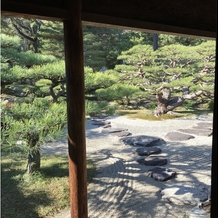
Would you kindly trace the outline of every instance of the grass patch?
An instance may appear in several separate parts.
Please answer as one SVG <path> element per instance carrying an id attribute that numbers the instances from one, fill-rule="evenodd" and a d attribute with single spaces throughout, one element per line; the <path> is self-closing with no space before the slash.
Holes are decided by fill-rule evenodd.
<path id="1" fill-rule="evenodd" d="M 148 110 L 118 110 L 117 109 L 116 114 L 121 115 L 123 115 L 133 119 L 141 119 L 153 121 L 163 120 L 179 118 L 184 117 L 190 117 L 199 115 L 204 114 L 208 114 L 213 112 L 209 110 L 196 109 L 194 110 L 188 110 L 184 108 L 180 107 L 178 107 L 178 109 L 173 111 L 173 113 L 171 114 L 166 114 L 156 117 L 152 114 L 152 111 Z"/>
<path id="2" fill-rule="evenodd" d="M 54 214 L 64 208 L 69 207 L 70 203 L 69 194 L 68 162 L 67 156 L 56 156 L 50 155 L 41 157 L 41 171 L 30 175 L 26 174 L 26 168 L 27 160 L 26 155 L 19 153 L 8 153 L 2 152 L 1 169 L 2 204 L 1 217 L 4 218 L 39 218 Z M 95 167 L 91 160 L 87 160 L 87 179 L 88 185 L 95 174 Z"/>

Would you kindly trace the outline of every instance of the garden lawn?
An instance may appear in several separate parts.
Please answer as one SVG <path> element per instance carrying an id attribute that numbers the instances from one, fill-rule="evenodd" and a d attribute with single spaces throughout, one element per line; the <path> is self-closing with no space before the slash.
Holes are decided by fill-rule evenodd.
<path id="1" fill-rule="evenodd" d="M 70 203 L 69 196 L 68 164 L 68 160 L 66 156 L 45 156 L 41 157 L 41 168 L 40 172 L 30 175 L 26 174 L 27 159 L 25 155 L 19 152 L 14 152 L 10 153 L 6 152 L 2 152 L 1 163 L 1 198 L 2 202 L 1 213 L 1 218 L 34 218 L 45 217 L 56 213 L 63 208 L 69 207 Z M 89 184 L 95 173 L 95 168 L 91 161 L 92 160 L 87 160 L 87 179 Z"/>

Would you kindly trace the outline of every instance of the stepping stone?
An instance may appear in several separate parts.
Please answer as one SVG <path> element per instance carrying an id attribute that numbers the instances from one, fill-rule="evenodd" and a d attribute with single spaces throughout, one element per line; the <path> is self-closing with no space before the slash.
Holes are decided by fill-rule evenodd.
<path id="1" fill-rule="evenodd" d="M 93 125 L 104 126 L 110 124 L 110 122 L 108 121 L 102 121 L 96 120 L 98 121 L 94 120 L 93 120 L 91 124 Z"/>
<path id="2" fill-rule="evenodd" d="M 148 176 L 154 178 L 154 180 L 159 181 L 166 181 L 176 176 L 176 172 L 173 171 L 169 169 L 161 167 L 154 167 L 156 168 L 149 169 L 148 172 Z"/>
<path id="3" fill-rule="evenodd" d="M 105 128 L 110 128 L 111 126 L 111 124 L 108 124 L 101 127 Z"/>
<path id="4" fill-rule="evenodd" d="M 194 184 L 192 185 L 186 185 L 178 183 L 178 184 L 169 185 L 164 189 L 161 191 L 162 197 L 162 199 L 164 199 L 168 201 L 177 205 L 191 205 L 195 206 L 204 201 L 208 198 L 208 192 L 207 188 L 206 188 L 201 185 Z"/>
<path id="5" fill-rule="evenodd" d="M 206 129 L 179 129 L 177 130 L 185 133 L 187 133 L 192 134 L 200 136 L 211 136 L 212 132 L 212 130 Z"/>
<path id="6" fill-rule="evenodd" d="M 91 118 L 93 119 L 102 119 L 100 120 L 107 118 L 109 116 L 107 115 L 96 115 Z"/>
<path id="7" fill-rule="evenodd" d="M 189 218 L 210 218 L 210 213 L 206 212 L 205 210 L 201 209 L 197 206 L 191 209 L 191 210 L 186 212 L 186 216 Z"/>
<path id="8" fill-rule="evenodd" d="M 101 132 L 104 133 L 114 133 L 119 132 L 126 131 L 129 129 L 119 128 L 104 128 L 104 130 L 103 128 Z"/>
<path id="9" fill-rule="evenodd" d="M 163 139 L 156 137 L 143 135 L 140 135 L 136 136 L 132 136 L 123 138 L 122 140 L 124 144 L 134 146 L 141 146 L 146 147 L 157 146 L 166 144 L 166 143 Z"/>
<path id="10" fill-rule="evenodd" d="M 166 165 L 167 163 L 167 159 L 165 157 L 157 156 L 150 156 L 145 158 L 139 159 L 137 161 L 138 163 L 143 164 L 149 166 L 159 166 Z"/>
<path id="11" fill-rule="evenodd" d="M 107 121 L 105 119 L 97 118 L 91 118 L 92 121 L 96 121 L 98 122 Z"/>
<path id="12" fill-rule="evenodd" d="M 191 127 L 194 128 L 199 128 L 208 129 L 212 129 L 213 127 L 213 123 L 209 123 L 201 122 L 197 124 L 198 125 Z"/>
<path id="13" fill-rule="evenodd" d="M 146 156 L 148 156 L 152 154 L 157 154 L 161 153 L 161 149 L 157 147 L 142 147 L 138 148 L 134 150 L 133 149 L 133 153 L 135 153 L 139 155 L 140 156 L 148 155 Z"/>
<path id="14" fill-rule="evenodd" d="M 123 132 L 114 132 L 109 134 L 115 135 L 119 137 L 122 137 L 131 135 L 131 133 L 126 131 L 121 131 Z"/>
<path id="15" fill-rule="evenodd" d="M 170 132 L 168 133 L 167 133 L 165 137 L 172 141 L 181 141 L 188 140 L 194 138 L 196 138 L 192 135 L 186 134 L 178 132 Z"/>

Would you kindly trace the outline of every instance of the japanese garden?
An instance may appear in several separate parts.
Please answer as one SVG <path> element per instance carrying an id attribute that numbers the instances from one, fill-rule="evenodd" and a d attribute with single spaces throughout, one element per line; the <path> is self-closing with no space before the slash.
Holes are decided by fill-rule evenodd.
<path id="1" fill-rule="evenodd" d="M 66 136 L 67 127 L 66 96 L 65 55 L 64 50 L 63 27 L 61 22 L 8 17 L 1 16 L 1 23 L 1 142 L 2 164 L 2 184 L 5 188 L 4 194 L 15 185 L 23 187 L 12 191 L 12 196 L 6 196 L 3 202 L 6 211 L 4 217 L 11 213 L 11 218 L 16 211 L 9 211 L 7 204 L 16 195 L 19 202 L 20 191 L 26 194 L 26 201 L 31 201 L 32 197 L 28 194 L 27 189 L 35 190 L 37 185 L 48 190 L 48 183 L 53 185 L 50 192 L 57 189 L 53 199 L 44 199 L 50 206 L 41 207 L 32 213 L 31 217 L 51 215 L 69 204 L 67 185 L 67 160 L 62 157 L 58 159 L 54 157 L 44 158 L 40 156 L 40 145 L 54 141 L 59 138 Z M 97 115 L 129 114 L 142 119 L 153 120 L 169 119 L 194 114 L 212 113 L 214 101 L 215 51 L 215 40 L 134 31 L 83 25 L 85 91 L 86 116 L 91 117 Z M 88 178 L 93 176 L 95 167 L 91 160 L 87 160 Z M 39 202 L 43 202 L 44 195 L 40 190 L 37 198 Z M 58 183 L 63 184 L 62 188 L 58 187 Z M 59 168 L 52 168 L 56 163 Z M 49 177 L 54 177 L 51 183 Z M 60 176 L 57 180 L 56 175 Z M 60 198 L 64 199 L 61 203 Z"/>

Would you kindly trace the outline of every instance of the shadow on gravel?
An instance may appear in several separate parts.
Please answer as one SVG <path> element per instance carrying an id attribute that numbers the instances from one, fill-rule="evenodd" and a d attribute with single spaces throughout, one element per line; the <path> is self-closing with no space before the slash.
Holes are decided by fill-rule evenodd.
<path id="1" fill-rule="evenodd" d="M 207 145 L 202 142 L 202 145 L 188 146 L 183 143 L 173 142 L 167 142 L 167 146 L 162 147 L 164 153 L 165 153 L 168 160 L 166 167 L 173 170 L 177 173 L 176 177 L 164 182 L 159 182 L 148 176 L 148 170 L 153 167 L 140 164 L 133 160 L 127 161 L 121 157 L 119 157 L 110 150 L 104 149 L 98 151 L 102 156 L 97 160 L 98 164 L 98 172 L 95 179 L 93 180 L 93 184 L 97 185 L 101 189 L 89 190 L 89 200 L 91 204 L 95 202 L 98 207 L 94 209 L 98 215 L 98 211 L 110 211 L 110 208 L 117 208 L 112 212 L 108 213 L 108 217 L 131 217 L 132 214 L 138 214 L 132 217 L 156 217 L 155 214 L 160 213 L 159 208 L 162 210 L 161 217 L 167 217 L 174 214 L 176 210 L 179 213 L 183 214 L 189 209 L 193 207 L 193 205 L 169 205 L 166 201 L 162 200 L 160 191 L 170 184 L 178 184 L 180 176 L 184 176 L 186 180 L 184 183 L 191 184 L 201 184 L 208 189 L 210 186 L 210 181 L 202 184 L 202 178 L 210 180 L 211 173 L 211 146 Z M 128 145 L 127 148 L 123 149 L 123 153 L 130 152 Z M 137 158 L 137 154 L 130 153 L 131 156 Z M 104 161 L 111 164 L 104 165 Z M 97 215 L 93 217 L 98 217 Z"/>

